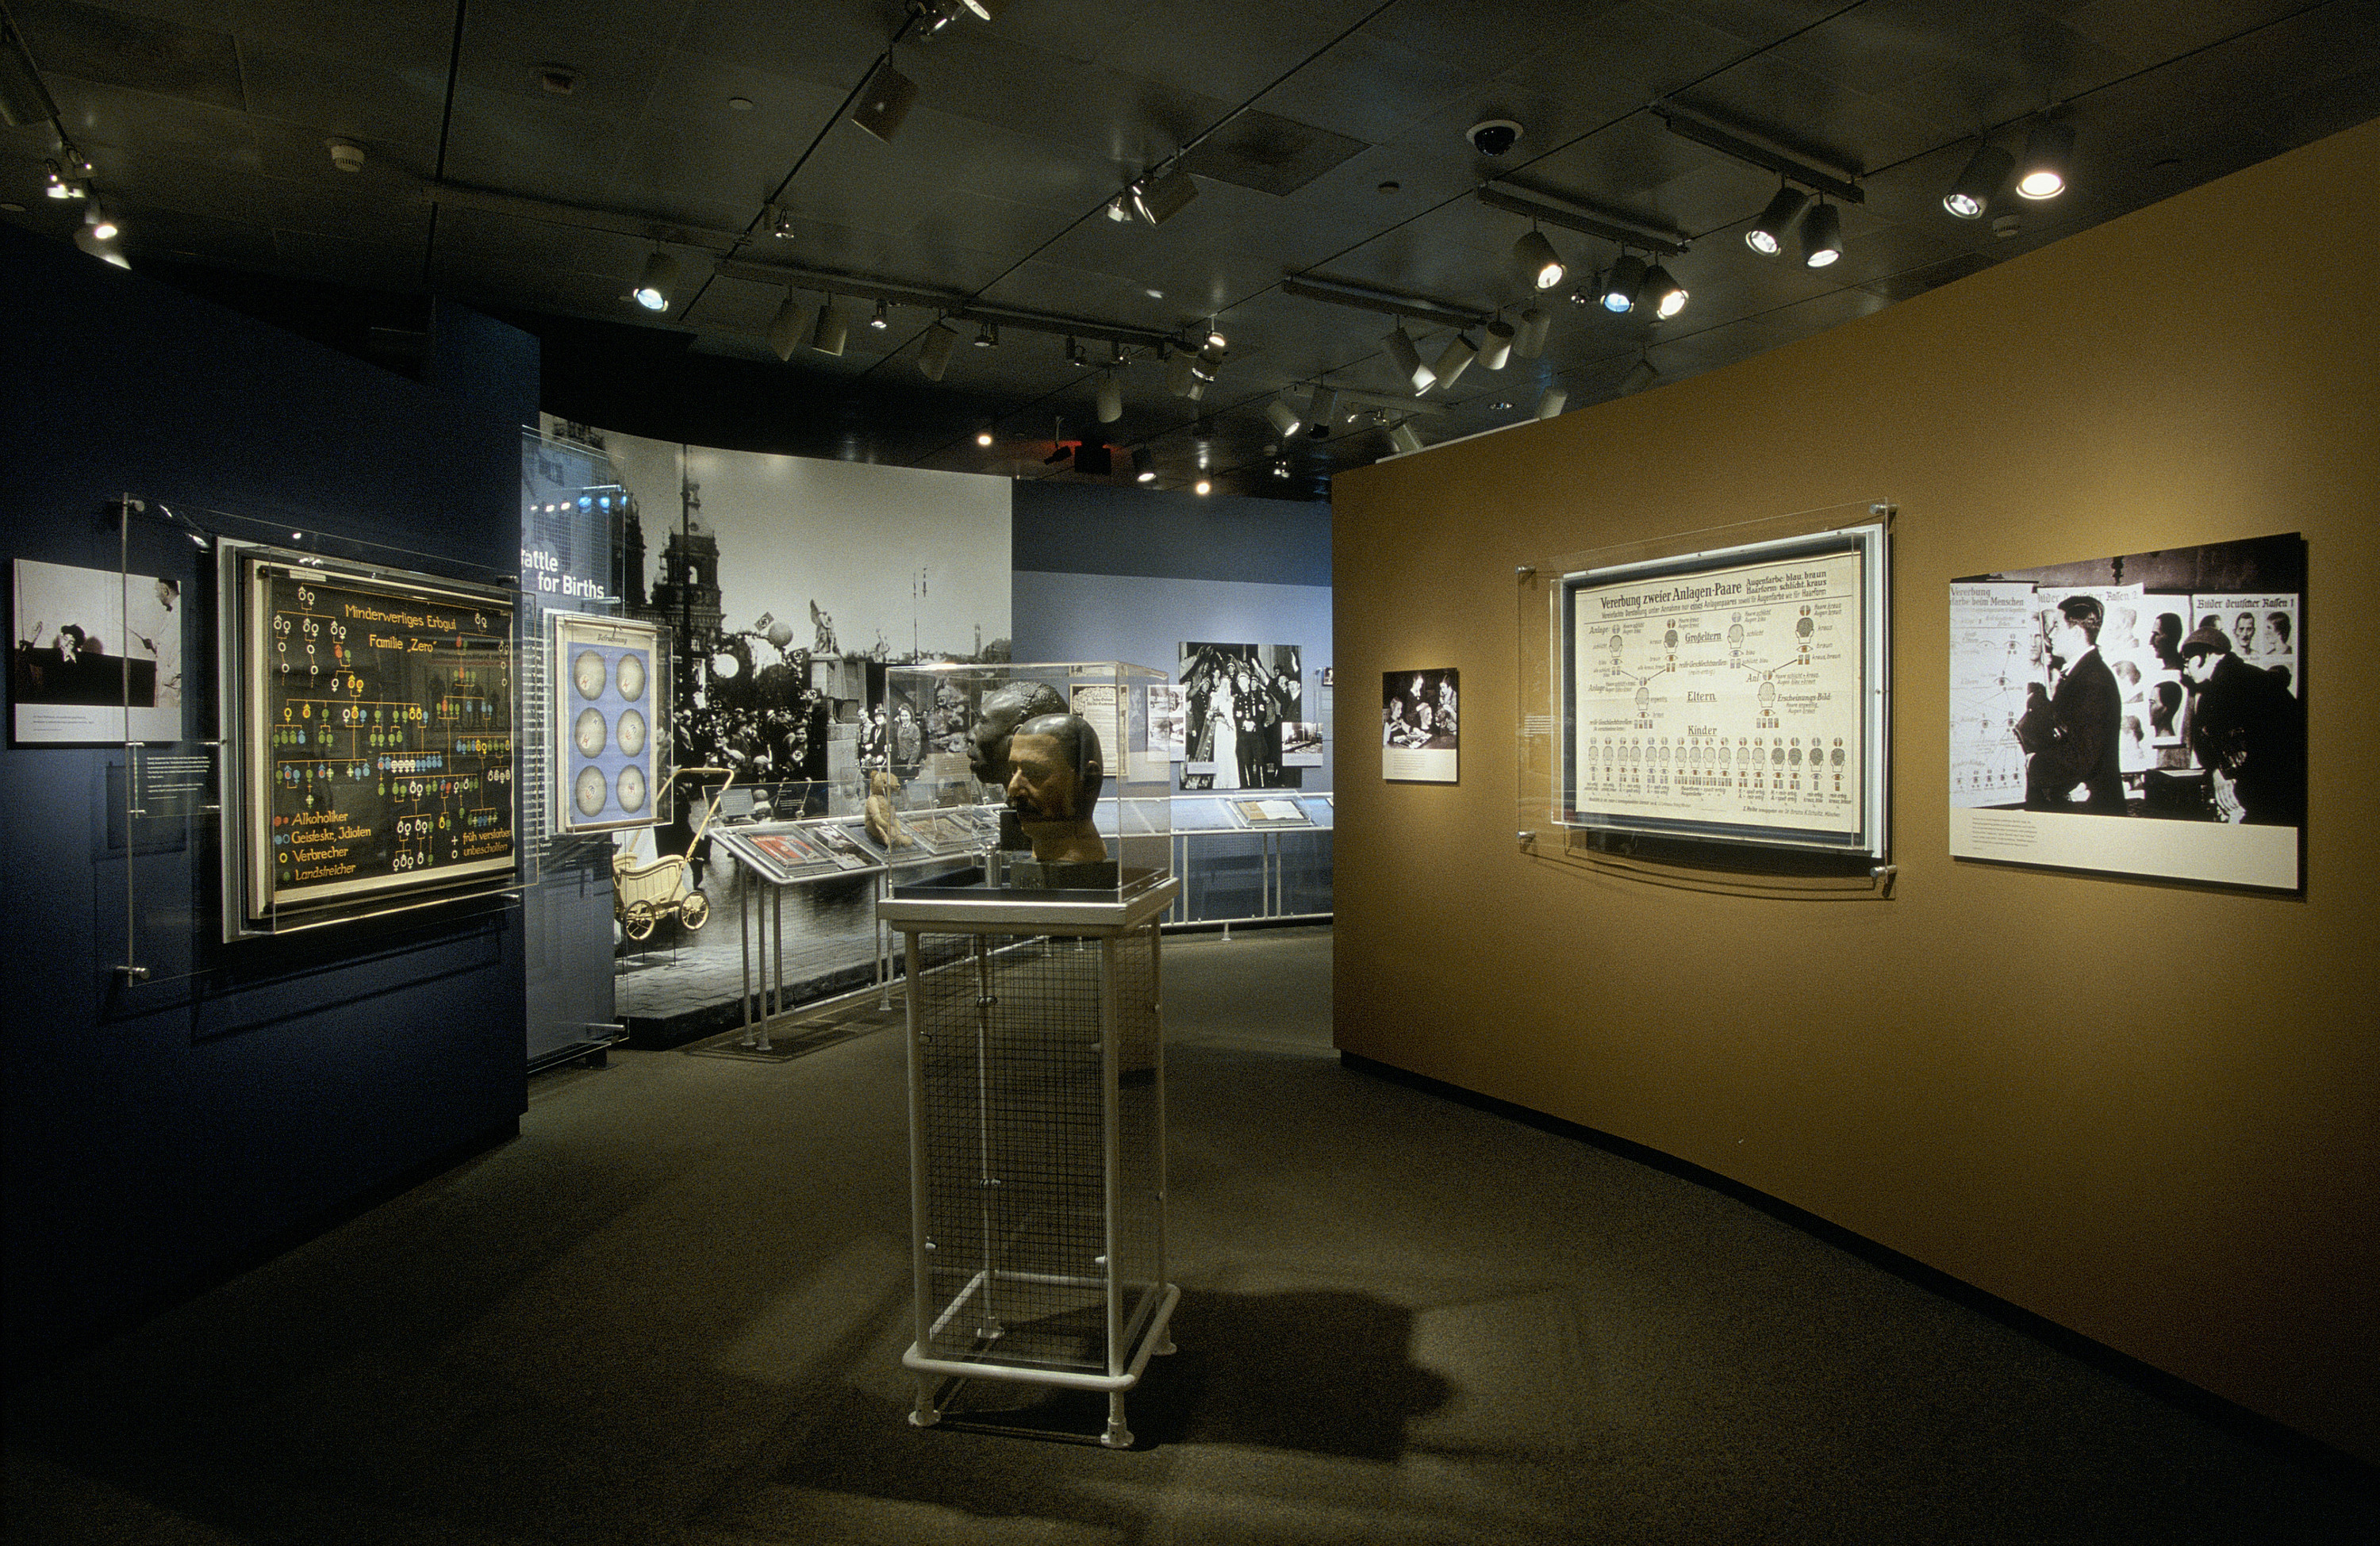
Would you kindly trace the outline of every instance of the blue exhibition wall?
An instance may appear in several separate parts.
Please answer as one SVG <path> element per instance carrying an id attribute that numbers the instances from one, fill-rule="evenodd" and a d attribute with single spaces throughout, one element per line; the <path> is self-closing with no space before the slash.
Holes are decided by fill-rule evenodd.
<path id="1" fill-rule="evenodd" d="M 1016 660 L 1118 659 L 1179 675 L 1179 647 L 1184 641 L 1301 646 L 1308 704 L 1327 705 L 1331 695 L 1318 686 L 1331 661 L 1330 516 L 1329 504 L 1056 483 L 1022 482 L 1015 486 L 1013 512 L 1014 654 Z M 1326 728 L 1325 765 L 1306 771 L 1303 788 L 1330 790 L 1335 757 L 1335 730 Z"/>
<path id="2" fill-rule="evenodd" d="M 125 942 L 125 852 L 107 793 L 123 748 L 11 744 L 0 756 L 0 876 L 18 901 L 6 945 L 6 1343 L 13 1368 L 34 1367 L 404 1178 L 513 1130 L 524 1106 L 522 939 L 517 909 L 356 924 L 228 947 L 211 945 L 213 903 L 202 884 L 187 888 L 181 915 L 142 919 L 150 938 L 180 936 L 195 971 L 127 985 L 114 972 Z M 172 505 L 206 525 L 212 510 L 407 552 L 417 567 L 507 574 L 517 569 L 520 413 L 537 395 L 535 341 L 485 319 L 442 307 L 431 350 L 431 385 L 416 382 L 16 231 L 0 227 L 0 284 L 19 300 L 0 320 L 0 509 L 8 557 L 101 570 L 117 565 L 116 495 Z M 213 649 L 199 597 L 184 610 L 187 656 L 196 672 Z M 209 864 L 191 853 L 179 873 L 203 879 Z M 193 714 L 184 733 L 203 740 L 215 731 Z"/>

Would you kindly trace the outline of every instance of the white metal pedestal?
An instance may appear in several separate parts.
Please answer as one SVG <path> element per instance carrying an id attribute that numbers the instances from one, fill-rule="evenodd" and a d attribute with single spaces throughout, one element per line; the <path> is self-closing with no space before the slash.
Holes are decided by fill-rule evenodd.
<path id="1" fill-rule="evenodd" d="M 938 1421 L 933 1389 L 943 1379 L 990 1379 L 1108 1393 L 1109 1415 L 1101 1444 L 1130 1446 L 1123 1402 L 1152 1355 L 1172 1352 L 1167 1327 L 1180 1291 L 1166 1280 L 1164 1102 L 1159 918 L 1179 888 L 1172 878 L 1125 901 L 1051 901 L 1014 890 L 887 899 L 879 914 L 905 936 L 916 1338 L 902 1360 L 918 1377 L 913 1424 Z M 930 950 L 922 941 L 936 935 L 954 937 Z"/>

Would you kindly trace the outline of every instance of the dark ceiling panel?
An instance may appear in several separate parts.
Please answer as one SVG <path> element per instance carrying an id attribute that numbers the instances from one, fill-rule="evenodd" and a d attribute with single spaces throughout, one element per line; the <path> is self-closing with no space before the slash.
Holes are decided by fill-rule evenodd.
<path id="1" fill-rule="evenodd" d="M 1018 131 L 1048 141 L 1067 153 L 1103 160 L 1115 169 L 1117 186 L 1171 156 L 1189 140 L 1218 124 L 1235 105 L 1194 85 L 1152 79 L 1018 44 L 988 29 L 914 54 L 903 50 L 898 65 L 920 88 L 919 106 Z"/>
<path id="2" fill-rule="evenodd" d="M 1147 8 L 1123 24 L 1094 25 L 1095 56 L 1103 66 L 1152 81 L 1194 82 L 1197 91 L 1237 105 L 1258 92 L 1298 62 L 1308 58 L 1381 6 L 1381 0 L 1309 0 L 1289 6 L 1273 0 L 1204 0 L 1197 6 Z"/>
<path id="3" fill-rule="evenodd" d="M 125 88 L 240 112 L 247 106 L 237 53 L 231 35 L 224 30 L 66 0 L 15 0 L 9 11 L 39 67 L 101 85 Z"/>
<path id="4" fill-rule="evenodd" d="M 1604 16 L 1626 4 L 1629 0 L 1409 0 L 1383 11 L 1365 26 L 1365 33 L 1410 55 L 1440 62 L 1449 71 L 1485 80 L 1505 71 L 1520 54 L 1560 46 L 1568 40 L 1600 27 Z"/>
<path id="5" fill-rule="evenodd" d="M 869 5 L 845 6 L 788 5 L 780 0 L 705 0 L 692 7 L 674 35 L 674 47 L 726 66 L 756 69 L 832 90 L 837 102 L 856 87 L 884 49 L 898 21 L 897 8 Z M 916 62 L 917 51 L 904 49 L 900 66 L 905 72 Z"/>
<path id="6" fill-rule="evenodd" d="M 257 159 L 249 117 L 228 108 L 132 90 L 60 78 L 50 81 L 51 91 L 62 110 L 62 120 L 79 146 L 92 152 L 120 151 L 124 159 L 136 160 L 151 154 L 182 155 L 230 164 L 253 166 Z M 31 143 L 38 130 L 18 130 L 14 134 Z"/>
<path id="7" fill-rule="evenodd" d="M 387 64 L 352 55 L 327 55 L 260 42 L 244 42 L 240 52 L 250 112 L 259 117 L 309 127 L 318 138 L 334 136 L 385 146 L 403 145 L 435 152 L 443 115 L 445 63 L 444 51 Z"/>
<path id="8" fill-rule="evenodd" d="M 1420 52 L 1366 30 L 1289 79 L 1264 99 L 1268 109 L 1340 134 L 1354 141 L 1377 143 L 1400 138 L 1419 120 L 1447 110 L 1469 114 L 1466 124 L 1489 114 L 1479 112 L 1483 101 L 1493 96 L 1484 79 L 1441 57 Z"/>
<path id="9" fill-rule="evenodd" d="M 1750 51 L 1747 42 L 1645 0 L 1630 0 L 1601 16 L 1594 27 L 1548 43 L 1536 52 L 1516 49 L 1518 62 L 1500 79 L 1566 99 L 1585 92 L 1591 99 L 1604 94 L 1597 86 L 1617 87 L 1633 106 L 1690 88 L 1706 78 L 1742 60 Z M 1540 155 L 1545 148 L 1524 142 L 1520 153 Z"/>
<path id="10" fill-rule="evenodd" d="M 2307 9 L 2306 0 L 2092 0 L 2067 10 L 2061 18 L 2066 25 L 2138 65 L 2170 59 Z"/>
<path id="11" fill-rule="evenodd" d="M 482 2 L 466 7 L 458 81 L 472 91 L 517 100 L 565 125 L 586 119 L 630 121 L 642 112 L 668 43 L 666 34 L 588 32 L 573 12 L 549 7 L 488 5 Z M 574 76 L 575 83 L 567 94 L 556 94 L 542 83 L 549 67 L 560 67 Z M 600 37 L 600 49 L 589 44 Z"/>
<path id="12" fill-rule="evenodd" d="M 1180 165 L 1194 174 L 1277 196 L 1292 194 L 1366 148 L 1365 142 L 1251 107 L 1230 117 L 1182 158 Z"/>
<path id="13" fill-rule="evenodd" d="M 2380 0 L 1017 0 L 991 25 L 965 16 L 895 53 L 919 96 L 889 145 L 837 117 L 909 12 L 902 0 L 468 0 L 455 67 L 456 0 L 11 0 L 136 266 L 176 254 L 253 274 L 318 278 L 294 323 L 325 337 L 322 298 L 359 284 L 453 296 L 540 332 L 557 406 L 616 410 L 732 444 L 1070 478 L 1043 462 L 1052 415 L 1091 430 L 1092 375 L 1064 362 L 1064 338 L 1010 327 L 997 350 L 961 346 L 939 385 L 915 368 L 928 309 L 898 306 L 877 335 L 856 308 L 845 354 L 776 362 L 762 337 L 784 288 L 713 274 L 717 260 L 796 266 L 1100 324 L 1168 332 L 1218 313 L 1233 341 L 1221 374 L 1198 404 L 1169 396 L 1155 359 L 1123 366 L 1124 415 L 1102 437 L 1152 447 L 1170 483 L 1199 470 L 1275 495 L 1385 450 L 1378 422 L 1282 443 L 1260 409 L 1318 380 L 1378 393 L 1434 441 L 1524 419 L 1549 383 L 1580 407 L 1609 395 L 1641 356 L 1671 381 L 1804 337 L 2380 113 Z M 1847 256 L 1828 271 L 1755 256 L 1740 238 L 1777 176 L 1665 132 L 1647 106 L 1666 95 L 1864 175 L 1864 202 L 1844 209 Z M 1570 303 L 1615 252 L 1610 241 L 1548 227 L 1574 276 L 1541 296 L 1512 266 L 1524 219 L 1478 202 L 1487 178 L 1682 232 L 1693 248 L 1670 264 L 1693 298 L 1670 320 Z M 1383 356 L 1390 317 L 1286 295 L 1281 279 L 1308 272 L 1476 312 L 1538 305 L 1552 316 L 1547 354 L 1414 399 Z M 1956 222 L 1938 204 L 1981 127 L 2017 142 L 2023 116 L 2056 103 L 2079 133 L 2072 190 L 2050 205 L 1995 204 L 1993 222 Z M 24 207 L 4 217 L 58 240 L 73 234 L 81 208 L 39 197 L 53 137 L 0 129 L 0 196 Z M 1160 228 L 1108 222 L 1102 206 L 1131 179 L 1211 129 L 1194 170 L 1198 197 Z M 684 264 L 671 310 L 648 318 L 624 294 L 661 238 Z M 1479 155 L 1463 131 L 1489 115 L 1518 119 L 1525 133 L 1504 158 Z M 360 173 L 334 172 L 322 141 L 336 135 L 365 148 Z M 269 315 L 274 282 L 215 286 Z M 769 236 L 764 204 L 783 184 L 787 236 Z M 544 65 L 578 72 L 567 96 L 539 84 Z M 1415 326 L 1426 356 L 1444 346 L 1445 327 Z M 1002 426 L 989 453 L 971 438 L 985 422 Z M 471 190 L 522 199 L 496 213 Z"/>
<path id="14" fill-rule="evenodd" d="M 497 88 L 457 84 L 443 164 L 443 180 L 570 202 L 601 204 L 634 131 L 634 115 L 605 112 L 575 99 L 531 97 Z"/>

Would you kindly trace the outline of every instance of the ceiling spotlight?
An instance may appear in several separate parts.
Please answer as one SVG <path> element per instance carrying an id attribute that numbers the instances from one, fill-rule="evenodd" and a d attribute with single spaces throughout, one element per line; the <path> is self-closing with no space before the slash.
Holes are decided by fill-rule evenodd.
<path id="1" fill-rule="evenodd" d="M 1413 339 L 1405 332 L 1401 320 L 1383 342 L 1392 365 L 1399 376 L 1408 382 L 1415 393 L 1425 391 L 1436 380 L 1435 372 L 1422 363 Z"/>
<path id="2" fill-rule="evenodd" d="M 1535 288 L 1541 290 L 1550 289 L 1561 283 L 1567 272 L 1565 264 L 1548 239 L 1534 226 L 1517 240 L 1512 250 L 1513 261 L 1532 278 Z"/>
<path id="3" fill-rule="evenodd" d="M 1643 293 L 1652 306 L 1658 319 L 1666 320 L 1675 316 L 1684 308 L 1689 294 L 1668 272 L 1665 267 L 1656 264 L 1648 272 Z"/>
<path id="4" fill-rule="evenodd" d="M 1464 335 L 1458 332 L 1440 352 L 1431 367 L 1438 385 L 1451 387 L 1476 356 L 1476 351 Z"/>
<path id="5" fill-rule="evenodd" d="M 1281 436 L 1285 437 L 1295 434 L 1302 422 L 1299 414 L 1284 400 L 1277 396 L 1266 404 L 1264 410 L 1266 416 Z"/>
<path id="6" fill-rule="evenodd" d="M 880 299 L 876 302 L 868 326 L 873 331 L 883 332 L 889 327 L 886 303 Z"/>
<path id="7" fill-rule="evenodd" d="M 899 130 L 917 94 L 916 84 L 894 68 L 889 51 L 867 81 L 850 115 L 851 122 L 880 141 L 890 143 Z"/>
<path id="8" fill-rule="evenodd" d="M 990 321 L 983 321 L 979 326 L 978 333 L 973 343 L 976 347 L 982 348 L 998 347 L 999 337 L 996 324 Z"/>
<path id="9" fill-rule="evenodd" d="M 1111 371 L 1103 371 L 1099 378 L 1097 387 L 1097 410 L 1098 421 L 1103 424 L 1114 423 L 1122 417 L 1123 404 L 1120 381 Z"/>
<path id="10" fill-rule="evenodd" d="M 91 226 L 86 225 L 77 230 L 74 239 L 75 244 L 83 251 L 115 266 L 129 269 L 128 262 L 112 242 L 99 236 Z"/>
<path id="11" fill-rule="evenodd" d="M 1045 464 L 1053 465 L 1065 462 L 1073 455 L 1074 447 L 1068 443 L 1062 441 L 1055 445 L 1051 453 L 1045 458 Z"/>
<path id="12" fill-rule="evenodd" d="M 782 361 L 787 360 L 810 330 L 809 308 L 788 293 L 767 328 L 766 338 L 771 348 Z"/>
<path id="13" fill-rule="evenodd" d="M 820 308 L 810 341 L 812 350 L 832 356 L 841 356 L 847 343 L 848 322 L 840 306 L 831 296 Z"/>
<path id="14" fill-rule="evenodd" d="M 1658 369 L 1650 365 L 1649 357 L 1641 356 L 1622 379 L 1617 390 L 1619 395 L 1628 395 L 1642 391 L 1655 383 L 1658 378 Z"/>
<path id="15" fill-rule="evenodd" d="M 1135 449 L 1132 457 L 1135 482 L 1145 485 L 1156 482 L 1157 474 L 1153 466 L 1151 453 L 1146 446 Z"/>
<path id="16" fill-rule="evenodd" d="M 791 211 L 771 204 L 767 211 L 767 217 L 771 236 L 781 239 L 789 239 L 795 235 L 795 221 Z"/>
<path id="17" fill-rule="evenodd" d="M 665 311 L 670 304 L 670 295 L 679 274 L 679 264 L 674 257 L 664 251 L 655 250 L 647 260 L 639 279 L 632 294 L 637 304 L 648 310 L 658 312 Z"/>
<path id="18" fill-rule="evenodd" d="M 1120 194 L 1111 199 L 1106 208 L 1106 215 L 1111 222 L 1127 223 L 1135 218 L 1135 212 L 1127 195 Z"/>
<path id="19" fill-rule="evenodd" d="M 1206 349 L 1220 352 L 1227 347 L 1228 341 L 1224 333 L 1220 331 L 1216 319 L 1209 319 L 1208 325 L 1205 344 Z"/>
<path id="20" fill-rule="evenodd" d="M 1522 313 L 1513 350 L 1518 356 L 1525 359 L 1538 357 L 1546 348 L 1551 318 L 1548 313 L 1532 307 Z"/>
<path id="21" fill-rule="evenodd" d="M 1086 353 L 1078 339 L 1069 335 L 1066 340 L 1065 348 L 1065 357 L 1073 366 L 1085 367 L 1088 364 Z"/>
<path id="22" fill-rule="evenodd" d="M 1745 235 L 1746 244 L 1763 256 L 1775 256 L 1782 250 L 1785 236 L 1808 200 L 1807 194 L 1790 186 L 1781 186 Z"/>
<path id="23" fill-rule="evenodd" d="M 1189 174 L 1182 170 L 1177 162 L 1169 171 L 1145 177 L 1132 186 L 1131 196 L 1135 211 L 1151 225 L 1160 225 L 1178 212 L 1197 196 L 1197 189 Z"/>
<path id="24" fill-rule="evenodd" d="M 1608 312 L 1625 315 L 1633 309 L 1646 277 L 1646 266 L 1643 260 L 1623 252 L 1599 288 L 1598 302 Z"/>
<path id="25" fill-rule="evenodd" d="M 2067 182 L 2067 170 L 2075 139 L 2075 131 L 2070 125 L 2044 122 L 2033 128 L 2017 169 L 2016 191 L 2022 198 L 2037 200 L 2054 198 L 2064 191 Z"/>
<path id="26" fill-rule="evenodd" d="M 94 199 L 86 211 L 85 223 L 94 237 L 102 241 L 113 241 L 119 234 L 119 226 L 114 219 L 106 214 L 101 206 Z"/>
<path id="27" fill-rule="evenodd" d="M 1509 362 L 1517 336 L 1517 329 L 1499 318 L 1487 325 L 1479 350 L 1480 364 L 1489 370 L 1502 370 Z"/>
<path id="28" fill-rule="evenodd" d="M 976 438 L 976 442 L 979 447 L 990 448 L 994 442 L 994 435 L 989 429 L 978 432 Z"/>
<path id="29" fill-rule="evenodd" d="M 1822 200 L 1812 207 L 1801 222 L 1800 232 L 1805 266 L 1821 269 L 1835 262 L 1843 255 L 1840 215 L 1836 207 Z"/>
<path id="30" fill-rule="evenodd" d="M 988 22 L 995 21 L 1010 4 L 1010 0 L 964 0 L 965 7 L 979 19 Z"/>
<path id="31" fill-rule="evenodd" d="M 1556 385 L 1548 387 L 1542 394 L 1535 411 L 1535 417 L 1541 420 L 1549 419 L 1560 414 L 1566 406 L 1567 393 L 1565 388 Z"/>
<path id="32" fill-rule="evenodd" d="M 1185 352 L 1175 352 L 1165 360 L 1165 382 L 1168 393 L 1174 396 L 1190 397 L 1203 385 L 1196 372 L 1197 356 Z"/>
<path id="33" fill-rule="evenodd" d="M 1401 453 L 1417 453 L 1424 448 L 1421 440 L 1409 422 L 1400 422 L 1389 430 L 1389 438 L 1397 452 Z"/>
<path id="34" fill-rule="evenodd" d="M 1193 357 L 1192 371 L 1199 381 L 1211 381 L 1216 379 L 1224 357 L 1223 352 L 1220 349 L 1210 348 L 1200 352 Z"/>
<path id="35" fill-rule="evenodd" d="M 950 326 L 947 319 L 940 319 L 926 333 L 917 360 L 920 371 L 929 380 L 941 381 L 949 364 L 958 340 L 958 333 Z"/>
<path id="36" fill-rule="evenodd" d="M 1212 484 L 1210 479 L 1202 477 L 1194 483 L 1193 489 L 1196 494 L 1202 497 L 1209 494 L 1212 489 Z"/>
<path id="37" fill-rule="evenodd" d="M 1308 417 L 1308 433 L 1311 438 L 1321 439 L 1329 435 L 1337 417 L 1337 390 L 1331 387 L 1318 384 L 1312 391 Z"/>
<path id="38" fill-rule="evenodd" d="M 1943 196 L 1942 204 L 1950 214 L 1962 219 L 1979 219 L 2008 178 L 2015 159 L 2005 150 L 1985 142 L 1974 152 L 1950 189 Z"/>

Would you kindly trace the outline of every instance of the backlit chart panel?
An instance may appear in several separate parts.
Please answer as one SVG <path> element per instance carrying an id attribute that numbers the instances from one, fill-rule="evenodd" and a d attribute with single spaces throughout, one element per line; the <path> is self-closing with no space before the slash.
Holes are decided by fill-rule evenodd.
<path id="1" fill-rule="evenodd" d="M 477 877 L 508 878 L 515 863 L 512 604 L 499 593 L 468 592 L 374 572 L 247 558 L 242 579 L 249 855 L 247 912 L 251 920 L 399 893 L 439 889 Z"/>
<path id="2" fill-rule="evenodd" d="M 1864 849 L 1881 839 L 1881 529 L 1863 529 L 1567 575 L 1562 589 L 1564 824 L 1690 837 Z"/>

